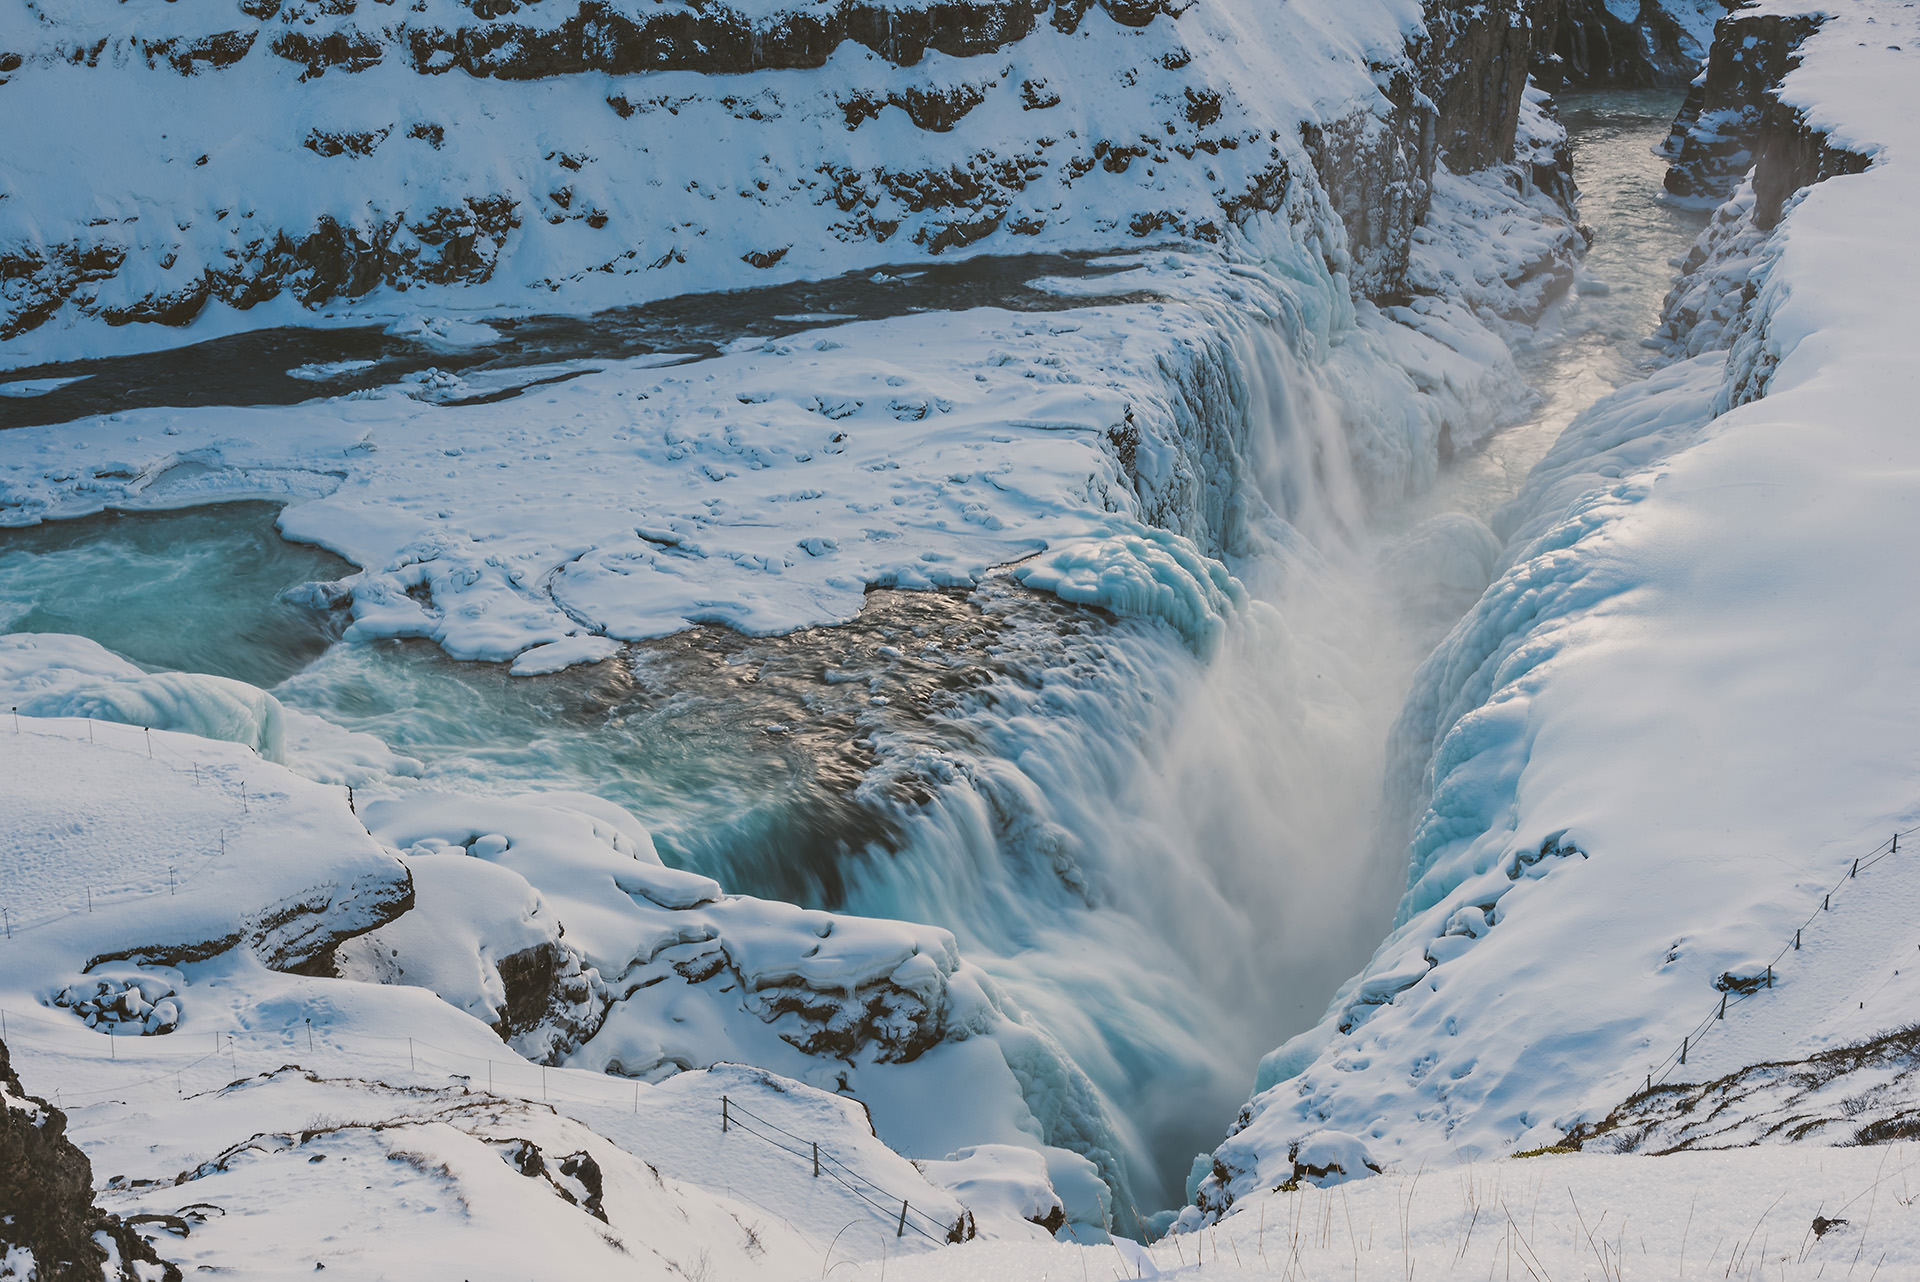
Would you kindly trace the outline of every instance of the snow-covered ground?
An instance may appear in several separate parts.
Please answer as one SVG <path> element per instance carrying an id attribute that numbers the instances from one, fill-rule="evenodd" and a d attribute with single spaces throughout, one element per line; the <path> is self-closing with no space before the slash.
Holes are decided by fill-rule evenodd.
<path id="1" fill-rule="evenodd" d="M 1905 980 L 1912 962 L 1910 843 L 1851 878 L 1852 865 L 1919 821 L 1912 587 L 1901 551 L 1916 539 L 1913 343 L 1920 254 L 1902 227 L 1920 181 L 1920 136 L 1914 129 L 1920 26 L 1902 5 L 1861 4 L 1836 13 L 1807 44 L 1781 95 L 1838 146 L 1872 157 L 1872 169 L 1810 188 L 1770 238 L 1718 236 L 1740 259 L 1707 268 L 1750 292 L 1721 349 L 1698 354 L 1610 397 L 1576 421 L 1501 518 L 1508 568 L 1417 677 L 1397 738 L 1412 834 L 1409 886 L 1394 933 L 1317 1028 L 1270 1055 L 1249 1113 L 1217 1155 L 1215 1184 L 1250 1190 L 1284 1177 L 1292 1142 L 1323 1127 L 1362 1137 L 1375 1160 L 1399 1169 L 1548 1145 L 1647 1085 L 1708 1080 L 1761 1060 L 1793 1059 L 1920 1021 Z M 1806 1158 L 1753 1157 L 1785 1173 Z"/>
<path id="2" fill-rule="evenodd" d="M 255 1273 L 295 1237 L 338 1265 L 369 1251 L 356 1230 L 374 1215 L 431 1251 L 427 1214 L 486 1220 L 540 1178 L 554 1233 L 586 1252 L 665 1251 L 684 1268 L 701 1251 L 786 1276 L 794 1248 L 859 1220 L 845 1248 L 876 1251 L 907 1200 L 915 1250 L 978 1233 L 1033 1236 L 1057 1206 L 1098 1232 L 1105 1193 L 1085 1158 L 1041 1145 L 1008 1062 L 1042 1073 L 1045 1053 L 1005 1018 L 944 933 L 726 897 L 711 882 L 661 866 L 633 821 L 596 798 L 554 796 L 517 803 L 430 795 L 367 807 L 376 839 L 356 820 L 345 788 L 308 783 L 242 745 L 101 720 L 20 716 L 6 732 L 7 932 L 0 942 L 5 1038 L 36 1088 L 64 1109 L 125 1214 L 240 1202 L 194 1230 L 188 1250 Z M 602 1018 L 614 1027 L 585 1067 L 542 1066 L 512 1048 L 548 1050 Z M 923 1173 L 875 1138 L 867 1106 L 832 1092 L 872 1076 L 873 1116 L 901 1148 L 953 1153 Z M 474 1267 L 492 1277 L 539 1244 L 472 1243 Z M 652 1084 L 661 1072 L 750 1058 L 796 1075 L 726 1065 Z M 312 1165 L 334 1159 L 321 1184 L 342 1197 L 317 1216 Z M 358 1196 L 368 1171 L 401 1172 L 371 1197 Z M 965 1097 L 961 1115 L 925 1108 L 940 1097 Z M 594 1157 L 591 1180 L 567 1166 L 578 1152 Z M 963 1207 L 943 1185 L 979 1190 Z M 380 1246 L 380 1270 L 408 1258 Z"/>
<path id="3" fill-rule="evenodd" d="M 212 334 L 266 325 L 501 309 L 575 310 L 948 255 L 1219 239 L 1251 210 L 1280 210 L 1297 224 L 1328 218 L 1301 126 L 1371 132 L 1394 110 L 1373 69 L 1404 67 L 1422 12 L 1415 0 L 1297 0 L 1293 4 L 978 6 L 824 4 L 491 6 L 429 0 L 407 6 L 289 1 L 228 13 L 140 0 L 108 10 L 13 5 L 0 21 L 0 83 L 23 126 L 0 169 L 0 243 L 8 246 L 0 319 L 0 366 L 159 345 Z"/>

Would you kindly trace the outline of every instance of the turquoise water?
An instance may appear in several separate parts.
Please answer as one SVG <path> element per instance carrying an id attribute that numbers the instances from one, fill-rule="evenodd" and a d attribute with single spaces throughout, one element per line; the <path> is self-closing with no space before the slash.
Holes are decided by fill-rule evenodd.
<path id="1" fill-rule="evenodd" d="M 338 623 L 325 612 L 291 602 L 282 595 L 308 582 L 338 579 L 356 568 L 324 550 L 284 541 L 274 528 L 278 504 L 240 501 L 166 513 L 110 513 L 0 532 L 0 631 L 82 634 L 146 668 L 207 672 L 270 688 L 320 657 L 339 635 Z"/>

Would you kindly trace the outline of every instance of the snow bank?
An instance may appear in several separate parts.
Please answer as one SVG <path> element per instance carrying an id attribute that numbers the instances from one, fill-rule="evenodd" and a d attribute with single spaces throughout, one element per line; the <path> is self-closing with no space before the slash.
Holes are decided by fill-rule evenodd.
<path id="1" fill-rule="evenodd" d="M 285 735 L 281 705 L 273 696 L 243 682 L 199 673 L 146 673 L 83 637 L 29 633 L 0 636 L 0 699 L 26 716 L 87 718 L 169 730 L 242 744 L 269 761 L 284 761 Z"/>
<path id="2" fill-rule="evenodd" d="M 346 976 L 422 986 L 487 1023 L 529 1057 L 651 1081 L 726 1061 L 747 1063 L 863 1100 L 884 1140 L 917 1157 L 947 1152 L 958 1139 L 1022 1146 L 1046 1162 L 1036 1121 L 1009 1061 L 1044 1055 L 979 970 L 961 960 L 952 935 L 936 928 L 817 911 L 724 893 L 714 881 L 661 864 L 645 831 L 623 811 L 595 798 L 565 794 L 499 799 L 416 793 L 367 805 L 363 812 L 374 836 L 403 854 L 415 881 L 416 910 L 340 949 L 339 966 Z M 930 1097 L 950 1100 L 946 1117 L 928 1119 L 923 1104 Z M 1096 1198 L 1087 1223 L 1098 1232 L 1105 1208 Z M 1049 1071 L 1072 1077 L 1075 1069 L 1056 1062 Z"/>
<path id="3" fill-rule="evenodd" d="M 1511 535 L 1506 571 L 1423 668 L 1399 730 L 1400 790 L 1413 818 L 1408 889 L 1393 933 L 1316 1029 L 1270 1056 L 1245 1122 L 1218 1152 L 1208 1207 L 1274 1178 L 1293 1139 L 1327 1125 L 1361 1136 L 1382 1161 L 1409 1166 L 1440 1152 L 1482 1158 L 1548 1143 L 1664 1074 L 1682 1082 L 1875 1034 L 1914 1018 L 1914 1007 L 1872 974 L 1912 944 L 1875 901 L 1904 895 L 1902 873 L 1847 884 L 1854 914 L 1817 944 L 1781 955 L 1778 984 L 1714 1020 L 1723 975 L 1790 943 L 1853 859 L 1917 817 L 1908 729 L 1918 714 L 1913 601 L 1885 577 L 1880 550 L 1920 539 L 1910 360 L 1920 259 L 1903 221 L 1920 187 L 1915 15 L 1896 4 L 1861 4 L 1836 15 L 1807 43 L 1782 95 L 1837 144 L 1876 155 L 1874 168 L 1808 190 L 1763 250 L 1716 223 L 1702 271 L 1748 290 L 1724 329 L 1733 352 L 1701 352 L 1600 403 L 1575 423 L 1498 524 Z M 1692 1033 L 1705 1033 L 1681 1068 L 1671 1056 Z M 1674 305 L 1713 311 L 1686 287 Z"/>
<path id="4" fill-rule="evenodd" d="M 234 744 L 175 732 L 22 714 L 0 736 L 10 786 L 0 801 L 10 844 L 3 891 L 13 937 L 5 945 L 9 980 L 33 993 L 22 1004 L 30 1010 L 97 963 L 121 958 L 172 967 L 240 948 L 276 966 L 301 965 L 403 911 L 413 893 L 405 865 L 373 842 L 348 811 L 345 790 L 308 782 Z"/>
<path id="5" fill-rule="evenodd" d="M 0 996 L 16 1061 L 39 1081 L 53 1075 L 83 1143 L 107 1152 L 122 1195 L 180 1199 L 175 1178 L 217 1206 L 240 1197 L 255 1214 L 232 1233 L 196 1221 L 189 1257 L 234 1263 L 292 1242 L 349 1267 L 354 1251 L 323 1229 L 332 1214 L 421 1216 L 429 1206 L 494 1202 L 511 1223 L 553 1212 L 555 1240 L 591 1252 L 606 1230 L 635 1243 L 766 1255 L 782 1222 L 815 1258 L 851 1217 L 864 1223 L 843 1250 L 925 1249 L 976 1231 L 1021 1235 L 1033 1228 L 989 1197 L 974 1212 L 881 1143 L 844 1077 L 881 1078 L 875 1112 L 900 1144 L 937 1129 L 1024 1148 L 1030 1159 L 1004 1159 L 1029 1175 L 1092 1166 L 1042 1148 L 993 1033 L 1004 1024 L 943 932 L 724 897 L 710 881 L 661 866 L 643 830 L 618 808 L 584 795 L 505 801 L 423 794 L 364 807 L 374 830 L 409 853 L 396 857 L 356 823 L 345 790 L 305 782 L 231 744 L 166 732 L 122 727 L 24 716 L 0 747 L 10 782 L 0 819 L 17 844 L 0 880 L 10 933 L 0 944 Z M 638 995 L 663 1004 L 679 988 L 687 1028 L 660 1014 L 657 1033 L 675 1038 L 668 1085 L 609 1079 L 603 1049 L 588 1041 L 571 1068 L 530 1064 L 486 1024 L 521 1022 L 519 1041 L 546 1056 L 556 1027 L 584 1036 Z M 924 1042 L 894 1057 L 867 1042 L 918 1035 L 909 1006 L 934 1007 L 957 1026 L 967 1001 L 979 1004 L 978 1028 L 942 1030 L 958 1057 Z M 843 1093 L 829 1094 L 757 1068 L 680 1071 L 741 1048 L 774 1059 L 754 1038 L 785 1047 L 788 1061 Z M 539 992 L 586 991 L 560 1008 L 515 1006 L 534 954 Z M 788 1142 L 793 1134 L 818 1142 L 834 1179 L 816 1185 Z M 490 1093 L 495 1080 L 511 1093 L 564 1102 L 593 1128 Z M 914 1243 L 893 1242 L 890 1197 L 909 1199 L 918 1228 Z M 904 1105 L 944 1093 L 958 1106 L 931 1128 Z M 879 1011 L 869 1027 L 833 1026 L 834 1003 Z M 747 1112 L 717 1149 L 722 1093 Z M 585 947 L 608 966 L 607 982 L 563 961 Z M 628 1010 L 624 1051 L 644 1025 Z M 368 1186 L 399 1194 L 359 1204 Z"/>

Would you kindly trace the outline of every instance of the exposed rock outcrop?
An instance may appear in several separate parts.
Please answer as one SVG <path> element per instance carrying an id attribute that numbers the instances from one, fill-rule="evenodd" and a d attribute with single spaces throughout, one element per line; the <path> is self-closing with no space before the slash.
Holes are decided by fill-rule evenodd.
<path id="1" fill-rule="evenodd" d="M 1837 174 L 1862 172 L 1867 158 L 1832 146 L 1824 133 L 1811 128 L 1798 111 L 1779 102 L 1776 89 L 1798 61 L 1797 49 L 1821 25 L 1817 16 L 1760 14 L 1726 17 L 1717 28 L 1705 75 L 1692 87 L 1667 144 L 1672 163 L 1664 183 L 1673 196 L 1717 204 L 1730 197 L 1742 176 L 1752 169 L 1755 197 L 1754 224 L 1765 231 L 1778 221 L 1784 200 L 1802 188 Z"/>
<path id="2" fill-rule="evenodd" d="M 1715 19 L 1736 6 L 1737 0 L 1642 0 L 1629 18 L 1618 0 L 1550 0 L 1540 7 L 1545 37 L 1535 45 L 1533 65 L 1534 76 L 1548 89 L 1613 87 L 1624 88 L 1685 86 L 1695 79 L 1706 51 L 1706 35 Z"/>
<path id="3" fill-rule="evenodd" d="M 118 1218 L 94 1206 L 92 1168 L 86 1156 L 65 1136 L 66 1114 L 45 1101 L 27 1094 L 12 1066 L 6 1046 L 0 1042 L 0 1268 L 9 1276 L 48 1282 L 98 1282 L 102 1277 L 137 1282 L 180 1282 L 180 1269 L 160 1259 L 150 1245 Z"/>
<path id="4" fill-rule="evenodd" d="M 1860 1044 L 1835 1048 L 1802 1059 L 1755 1064 L 1704 1083 L 1657 1084 L 1623 1102 L 1601 1121 L 1572 1129 L 1566 1142 L 1590 1152 L 1658 1154 L 1782 1142 L 1845 1145 L 1888 1143 L 1920 1137 L 1920 1027 L 1906 1027 Z"/>

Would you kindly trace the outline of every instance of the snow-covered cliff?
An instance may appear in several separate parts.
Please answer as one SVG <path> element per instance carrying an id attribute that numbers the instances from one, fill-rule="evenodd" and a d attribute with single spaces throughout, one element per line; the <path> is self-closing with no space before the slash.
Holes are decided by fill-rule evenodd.
<path id="1" fill-rule="evenodd" d="M 1694 1098 L 1679 1086 L 1881 1035 L 1916 1014 L 1903 968 L 1906 856 L 1916 809 L 1911 593 L 1885 557 L 1915 538 L 1911 297 L 1920 269 L 1902 214 L 1916 191 L 1913 95 L 1920 38 L 1911 9 L 1866 3 L 1839 13 L 1769 2 L 1720 24 L 1714 65 L 1771 65 L 1781 77 L 1724 154 L 1743 150 L 1758 167 L 1716 216 L 1668 306 L 1674 363 L 1596 405 L 1568 431 L 1503 515 L 1506 570 L 1421 670 L 1397 732 L 1398 794 L 1411 822 L 1409 885 L 1393 934 L 1315 1029 L 1278 1049 L 1200 1192 L 1206 1214 L 1292 1171 L 1291 1146 L 1323 1128 L 1361 1137 L 1377 1163 L 1447 1153 L 1484 1157 L 1556 1142 L 1576 1123 L 1599 1123 L 1623 1097 L 1648 1093 L 1616 1121 Z M 1731 1129 L 1741 1108 L 1736 1088 L 1719 1094 Z M 1768 174 L 1768 154 L 1814 160 Z M 1780 192 L 1778 171 L 1801 184 L 1836 175 L 1807 190 Z M 1849 873 L 1878 848 L 1889 858 Z"/>
<path id="2" fill-rule="evenodd" d="M 0 360 L 99 349 L 102 326 L 198 324 L 195 332 L 426 306 L 572 310 L 940 255 L 1222 240 L 1251 219 L 1280 218 L 1344 269 L 1364 292 L 1396 293 L 1410 230 L 1424 210 L 1437 145 L 1474 168 L 1509 151 L 1531 24 L 1521 5 L 1430 5 L 1432 39 L 1415 0 L 1303 0 L 1290 4 L 1024 3 L 690 5 L 262 0 L 219 9 L 139 0 L 107 9 L 20 3 L 0 17 L 0 96 L 16 123 L 0 188 Z M 1350 247 L 1326 234 L 1328 200 L 1346 216 Z"/>

